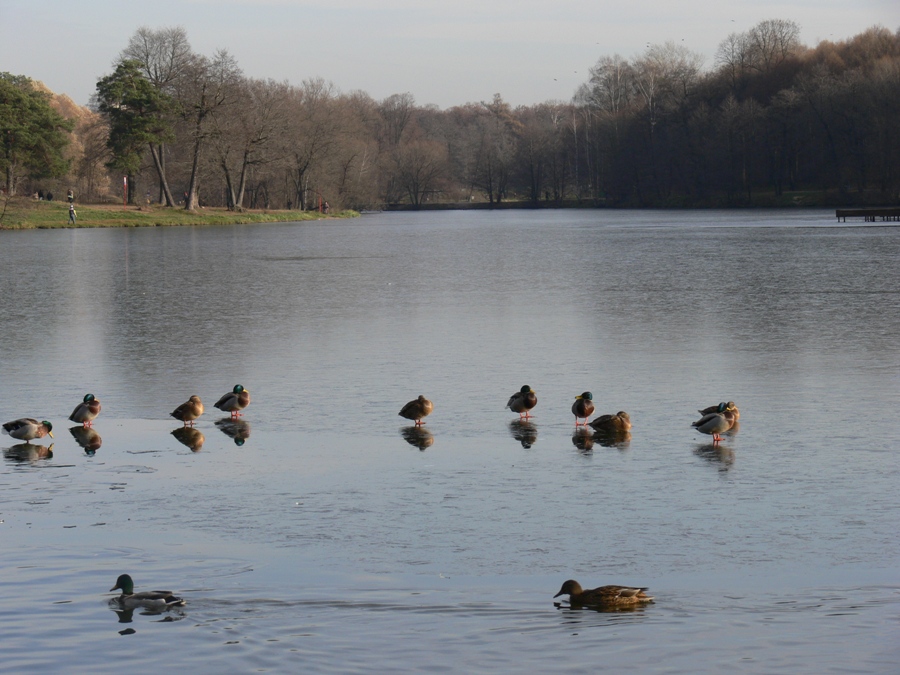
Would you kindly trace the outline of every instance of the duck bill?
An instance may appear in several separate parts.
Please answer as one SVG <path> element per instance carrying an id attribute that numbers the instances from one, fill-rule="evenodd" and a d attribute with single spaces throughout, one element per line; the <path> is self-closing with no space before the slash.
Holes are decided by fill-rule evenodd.
<path id="1" fill-rule="evenodd" d="M 48 436 L 51 438 L 53 438 L 53 435 L 51 431 L 48 431 Z"/>

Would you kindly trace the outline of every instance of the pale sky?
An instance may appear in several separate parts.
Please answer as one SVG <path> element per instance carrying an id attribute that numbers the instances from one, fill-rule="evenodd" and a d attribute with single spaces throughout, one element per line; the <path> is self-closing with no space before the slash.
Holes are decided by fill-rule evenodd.
<path id="1" fill-rule="evenodd" d="M 343 92 L 362 90 L 378 100 L 395 93 L 411 92 L 418 104 L 446 108 L 468 102 L 489 101 L 496 92 L 514 106 L 570 99 L 600 56 L 617 54 L 630 59 L 641 55 L 649 45 L 675 41 L 702 55 L 710 69 L 717 46 L 732 32 L 745 32 L 764 19 L 787 19 L 800 24 L 802 42 L 810 47 L 825 39 L 836 41 L 849 38 L 876 24 L 895 32 L 900 26 L 900 0 L 785 0 L 781 2 L 738 0 L 285 0 L 0 0 L 0 70 L 42 81 L 54 92 L 68 94 L 77 104 L 88 104 L 98 79 L 111 72 L 114 61 L 138 28 L 184 27 L 194 51 L 210 56 L 218 49 L 227 48 L 247 76 L 301 83 L 306 78 L 322 77 Z"/>

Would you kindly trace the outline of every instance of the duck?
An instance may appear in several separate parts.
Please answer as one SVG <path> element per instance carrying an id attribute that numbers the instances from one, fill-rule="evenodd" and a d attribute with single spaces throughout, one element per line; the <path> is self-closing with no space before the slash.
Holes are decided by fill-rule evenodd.
<path id="1" fill-rule="evenodd" d="M 113 600 L 126 609 L 133 609 L 139 607 L 158 611 L 185 605 L 185 600 L 176 596 L 170 591 L 163 591 L 159 590 L 134 593 L 134 583 L 130 575 L 122 574 L 117 578 L 116 583 L 109 592 L 119 589 L 122 591 L 121 595 Z"/>
<path id="2" fill-rule="evenodd" d="M 520 419 L 527 419 L 531 417 L 529 411 L 535 407 L 537 403 L 537 398 L 535 392 L 527 385 L 523 385 L 520 390 L 516 392 L 510 397 L 506 407 L 510 409 L 514 412 L 519 413 Z"/>
<path id="3" fill-rule="evenodd" d="M 700 432 L 708 435 L 712 435 L 715 444 L 722 440 L 721 434 L 730 430 L 736 421 L 725 411 L 726 403 L 722 403 L 717 407 L 723 409 L 720 411 L 712 412 L 704 415 L 698 420 L 693 422 L 691 426 L 695 428 Z"/>
<path id="4" fill-rule="evenodd" d="M 721 413 L 731 417 L 736 421 L 740 419 L 740 412 L 736 405 L 733 401 L 727 401 L 697 411 L 702 415 L 706 415 L 714 413 Z"/>
<path id="5" fill-rule="evenodd" d="M 587 420 L 594 411 L 594 405 L 592 402 L 592 393 L 587 391 L 576 397 L 575 401 L 572 406 L 572 411 L 576 418 L 575 425 L 579 427 L 579 418 L 583 418 L 585 420 L 583 424 L 587 425 Z"/>
<path id="6" fill-rule="evenodd" d="M 33 418 L 21 418 L 2 424 L 3 433 L 19 440 L 28 441 L 46 436 L 53 438 L 52 429 L 52 424 L 48 421 L 39 421 Z"/>
<path id="7" fill-rule="evenodd" d="M 407 419 L 415 421 L 416 426 L 423 424 L 422 419 L 428 415 L 433 411 L 433 403 L 420 394 L 416 399 L 406 403 L 398 414 Z"/>
<path id="8" fill-rule="evenodd" d="M 647 587 L 631 587 L 616 585 L 608 585 L 584 591 L 577 581 L 571 579 L 564 582 L 561 589 L 553 598 L 565 595 L 569 596 L 570 606 L 633 606 L 653 601 L 654 597 L 646 595 Z"/>
<path id="9" fill-rule="evenodd" d="M 204 411 L 204 407 L 200 397 L 196 395 L 192 395 L 188 401 L 178 406 L 175 410 L 169 414 L 173 417 L 184 422 L 185 426 L 189 424 L 193 425 L 193 421 L 201 416 Z"/>
<path id="10" fill-rule="evenodd" d="M 232 418 L 240 417 L 240 411 L 247 407 L 250 402 L 250 392 L 241 385 L 237 383 L 232 391 L 225 394 L 214 404 L 214 407 L 225 412 L 229 412 Z"/>
<path id="11" fill-rule="evenodd" d="M 590 422 L 590 426 L 597 432 L 612 434 L 623 434 L 631 430 L 630 415 L 624 411 L 620 411 L 613 415 L 603 415 Z"/>
<path id="12" fill-rule="evenodd" d="M 101 410 L 101 404 L 92 393 L 87 393 L 84 397 L 82 402 L 77 405 L 68 419 L 73 422 L 80 423 L 86 427 L 92 426 L 92 422 L 99 414 Z"/>

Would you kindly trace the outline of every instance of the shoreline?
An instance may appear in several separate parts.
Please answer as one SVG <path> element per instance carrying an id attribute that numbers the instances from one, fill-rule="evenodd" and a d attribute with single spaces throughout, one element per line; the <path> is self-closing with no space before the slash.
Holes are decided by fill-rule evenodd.
<path id="1" fill-rule="evenodd" d="M 76 204 L 76 225 L 68 223 L 68 203 L 64 201 L 37 201 L 29 198 L 11 198 L 4 209 L 0 199 L 0 230 L 105 228 L 110 227 L 154 227 L 219 225 L 309 221 L 358 217 L 359 213 L 349 210 L 326 214 L 315 211 L 283 210 L 256 210 L 230 211 L 223 207 L 208 207 L 190 211 L 175 207 L 127 205 L 129 206 L 96 204 L 84 205 Z"/>

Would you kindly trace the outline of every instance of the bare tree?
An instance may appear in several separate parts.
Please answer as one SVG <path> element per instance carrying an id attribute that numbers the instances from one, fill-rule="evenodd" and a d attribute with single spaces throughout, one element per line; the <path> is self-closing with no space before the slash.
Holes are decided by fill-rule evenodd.
<path id="1" fill-rule="evenodd" d="M 130 60 L 137 61 L 145 78 L 160 92 L 169 97 L 176 97 L 179 80 L 186 76 L 196 61 L 196 57 L 191 49 L 185 29 L 181 27 L 164 28 L 156 30 L 143 26 L 136 31 L 119 57 L 119 62 Z M 159 201 L 167 206 L 174 206 L 174 200 L 170 190 L 166 173 L 166 147 L 164 143 L 149 143 L 149 148 L 159 180 Z"/>
<path id="2" fill-rule="evenodd" d="M 211 132 L 210 117 L 214 112 L 236 100 L 236 92 L 241 72 L 232 56 L 225 50 L 219 50 L 212 59 L 196 55 L 185 76 L 179 80 L 179 98 L 182 116 L 189 125 L 189 132 L 192 143 L 191 160 L 191 170 L 185 205 L 185 210 L 193 210 L 197 205 L 201 154 L 205 143 Z"/>
<path id="3" fill-rule="evenodd" d="M 226 204 L 229 209 L 241 210 L 250 169 L 275 161 L 277 157 L 273 150 L 277 137 L 284 132 L 286 124 L 286 112 L 289 87 L 286 83 L 241 78 L 235 83 L 234 104 L 217 108 L 211 112 L 213 130 L 211 134 L 213 150 L 226 182 Z"/>

